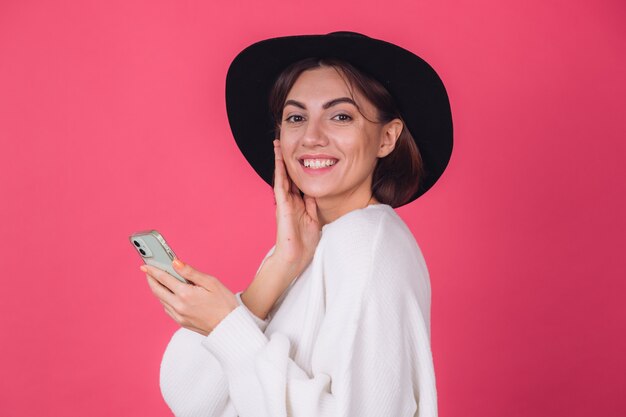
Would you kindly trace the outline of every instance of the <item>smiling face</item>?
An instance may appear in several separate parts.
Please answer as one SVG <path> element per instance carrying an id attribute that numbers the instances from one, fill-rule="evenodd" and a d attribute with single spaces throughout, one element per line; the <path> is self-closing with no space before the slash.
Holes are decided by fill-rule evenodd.
<path id="1" fill-rule="evenodd" d="M 378 158 L 391 153 L 402 128 L 402 123 L 397 119 L 386 124 L 378 123 L 378 110 L 358 91 L 350 88 L 337 69 L 325 66 L 305 71 L 300 75 L 287 95 L 281 121 L 280 134 L 281 148 L 289 176 L 303 193 L 316 199 L 318 207 L 331 209 L 335 211 L 346 212 L 373 202 L 371 190 L 372 175 Z"/>

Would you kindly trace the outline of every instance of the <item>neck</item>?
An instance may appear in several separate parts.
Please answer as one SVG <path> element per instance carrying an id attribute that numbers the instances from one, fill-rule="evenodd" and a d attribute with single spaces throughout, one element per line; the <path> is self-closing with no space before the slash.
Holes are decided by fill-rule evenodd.
<path id="1" fill-rule="evenodd" d="M 369 195 L 361 198 L 352 198 L 347 201 L 345 197 L 333 200 L 331 199 L 316 199 L 318 220 L 319 220 L 321 227 L 332 222 L 347 213 L 354 210 L 364 208 L 370 205 L 379 203 L 373 195 Z"/>

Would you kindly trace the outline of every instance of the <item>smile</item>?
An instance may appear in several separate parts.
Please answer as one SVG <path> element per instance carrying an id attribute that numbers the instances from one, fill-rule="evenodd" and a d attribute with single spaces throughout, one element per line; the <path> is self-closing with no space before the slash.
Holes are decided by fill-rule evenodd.
<path id="1" fill-rule="evenodd" d="M 337 161 L 338 160 L 328 159 L 304 159 L 302 162 L 303 165 L 308 168 L 315 169 L 325 168 L 334 165 Z"/>

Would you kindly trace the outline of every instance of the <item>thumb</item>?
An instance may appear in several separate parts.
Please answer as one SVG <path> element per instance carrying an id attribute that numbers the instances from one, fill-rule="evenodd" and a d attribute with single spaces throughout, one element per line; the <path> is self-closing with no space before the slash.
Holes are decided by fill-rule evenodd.
<path id="1" fill-rule="evenodd" d="M 206 275 L 196 270 L 190 265 L 185 263 L 179 259 L 175 258 L 172 263 L 174 268 L 181 276 L 194 284 L 204 286 L 206 279 Z"/>
<path id="2" fill-rule="evenodd" d="M 316 222 L 318 222 L 317 207 L 316 201 L 313 197 L 306 195 L 304 195 L 304 199 L 305 207 L 306 211 L 311 218 Z"/>

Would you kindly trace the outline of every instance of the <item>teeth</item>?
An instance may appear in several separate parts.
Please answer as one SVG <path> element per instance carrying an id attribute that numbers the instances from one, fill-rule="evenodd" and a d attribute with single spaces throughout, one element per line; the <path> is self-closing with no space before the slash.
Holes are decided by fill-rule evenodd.
<path id="1" fill-rule="evenodd" d="M 305 159 L 304 162 L 305 167 L 314 168 L 314 169 L 326 167 L 334 165 L 336 162 L 335 160 L 325 159 Z"/>

